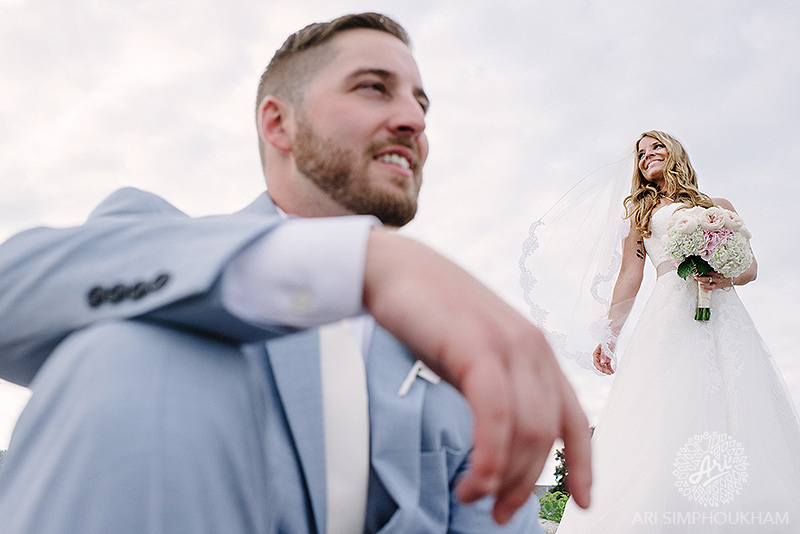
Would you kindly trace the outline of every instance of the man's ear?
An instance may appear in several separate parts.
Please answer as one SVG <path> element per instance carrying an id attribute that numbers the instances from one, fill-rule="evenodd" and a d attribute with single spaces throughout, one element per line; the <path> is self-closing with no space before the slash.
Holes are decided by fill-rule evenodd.
<path id="1" fill-rule="evenodd" d="M 258 126 L 259 134 L 263 142 L 273 146 L 279 150 L 287 153 L 291 151 L 291 135 L 293 124 L 293 109 L 289 103 L 272 95 L 268 95 L 261 102 L 258 109 Z"/>

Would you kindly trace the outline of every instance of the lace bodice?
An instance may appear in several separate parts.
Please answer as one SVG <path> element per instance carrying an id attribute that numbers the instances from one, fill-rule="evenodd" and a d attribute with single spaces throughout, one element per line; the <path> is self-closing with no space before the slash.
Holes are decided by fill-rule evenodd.
<path id="1" fill-rule="evenodd" d="M 683 204 L 678 203 L 674 203 L 658 209 L 652 216 L 650 223 L 651 236 L 644 239 L 644 245 L 648 256 L 654 267 L 656 267 L 669 259 L 664 250 L 663 239 L 667 232 L 667 227 L 672 215 L 676 209 Z"/>

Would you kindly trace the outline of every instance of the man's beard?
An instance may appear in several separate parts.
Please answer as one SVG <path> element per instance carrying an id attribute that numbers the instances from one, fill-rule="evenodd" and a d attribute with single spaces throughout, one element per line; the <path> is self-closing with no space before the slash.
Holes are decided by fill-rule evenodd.
<path id="1" fill-rule="evenodd" d="M 382 147 L 370 146 L 361 157 L 354 151 L 337 145 L 334 141 L 317 135 L 307 121 L 298 118 L 298 133 L 292 148 L 298 170 L 337 203 L 355 214 L 374 215 L 387 226 L 400 227 L 412 220 L 417 210 L 417 196 L 420 189 L 415 181 L 413 194 L 403 194 L 399 192 L 385 191 L 371 183 L 368 174 L 368 167 L 375 152 Z M 409 141 L 403 138 L 389 139 L 388 144 L 405 146 L 414 149 Z M 395 179 L 405 182 L 405 178 L 399 177 Z M 358 161 L 363 162 L 359 169 Z"/>

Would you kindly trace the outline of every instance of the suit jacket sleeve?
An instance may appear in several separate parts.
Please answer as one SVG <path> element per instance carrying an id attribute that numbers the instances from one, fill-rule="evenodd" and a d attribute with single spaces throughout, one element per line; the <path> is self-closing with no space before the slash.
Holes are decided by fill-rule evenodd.
<path id="1" fill-rule="evenodd" d="M 490 496 L 471 504 L 464 504 L 458 498 L 455 491 L 451 491 L 451 514 L 448 534 L 487 534 L 491 533 L 520 534 L 544 534 L 538 518 L 539 510 L 539 502 L 535 495 L 531 495 L 527 502 L 518 510 L 510 521 L 503 525 L 498 525 L 492 518 L 492 508 L 495 500 Z M 463 472 L 466 465 L 466 461 L 459 472 Z"/>
<path id="2" fill-rule="evenodd" d="M 115 192 L 95 210 L 83 226 L 65 229 L 37 228 L 18 234 L 0 247 L 0 377 L 26 386 L 50 352 L 69 333 L 98 321 L 136 317 L 168 324 L 235 343 L 264 339 L 286 331 L 285 327 L 251 324 L 233 316 L 223 307 L 219 292 L 219 277 L 225 266 L 237 252 L 275 227 L 281 221 L 277 216 L 244 214 L 191 218 L 155 195 L 129 188 Z"/>

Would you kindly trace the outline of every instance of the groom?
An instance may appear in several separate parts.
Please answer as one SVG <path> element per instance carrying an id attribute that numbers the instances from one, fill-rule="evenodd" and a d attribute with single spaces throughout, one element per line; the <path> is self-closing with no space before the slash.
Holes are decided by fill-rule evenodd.
<path id="1" fill-rule="evenodd" d="M 529 497 L 554 440 L 562 436 L 570 452 L 572 490 L 577 502 L 587 506 L 590 480 L 587 422 L 540 331 L 465 272 L 425 246 L 390 231 L 414 218 L 428 145 L 424 130 L 428 103 L 404 30 L 387 16 L 362 13 L 307 27 L 288 38 L 261 78 L 256 112 L 260 151 L 268 192 L 238 214 L 191 219 L 158 197 L 132 189 L 119 190 L 97 208 L 83 227 L 59 230 L 37 228 L 14 237 L 0 248 L 0 371 L 3 377 L 31 387 L 34 396 L 19 421 L 0 482 L 0 526 L 11 533 L 90 532 L 491 532 L 507 521 L 515 533 L 536 529 L 536 503 Z M 331 443 L 357 434 L 357 426 L 331 427 L 326 388 L 344 384 L 356 399 L 365 372 L 369 422 L 364 480 L 338 480 Z M 350 345 L 360 354 L 354 372 L 331 382 L 322 368 L 340 365 L 323 354 Z M 354 495 L 352 508 L 338 503 L 341 495 Z M 343 326 L 317 328 L 350 317 Z M 357 438 L 345 455 L 360 448 Z"/>

